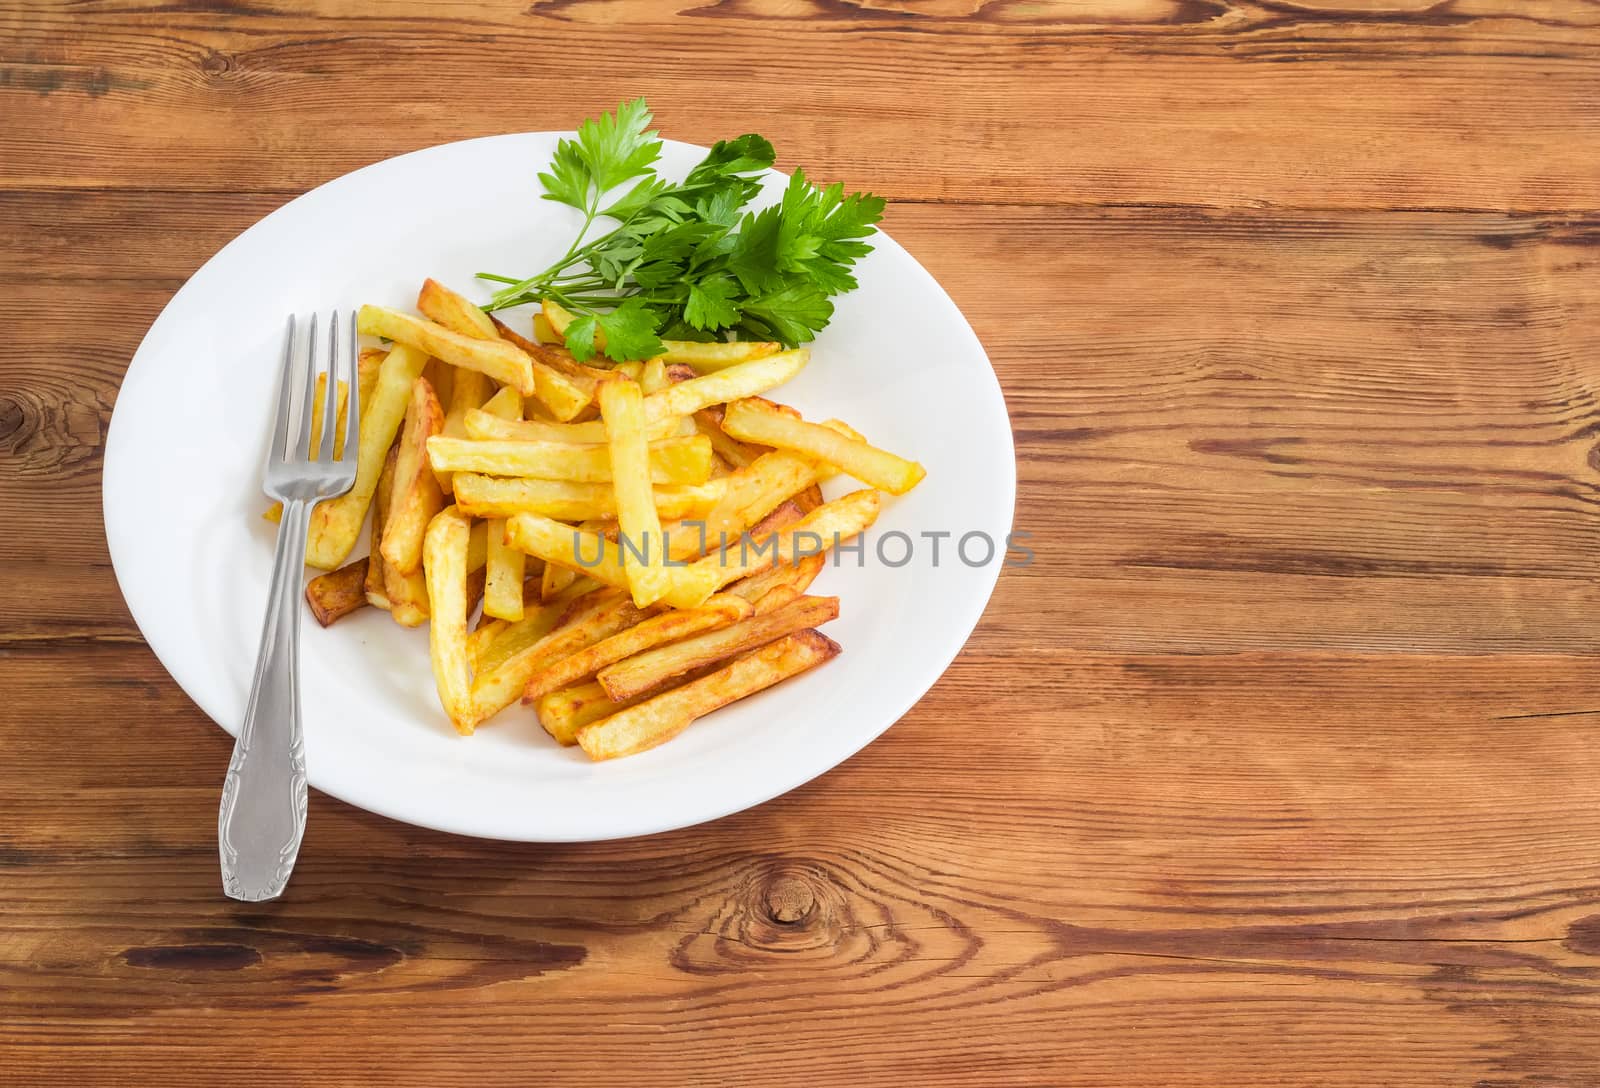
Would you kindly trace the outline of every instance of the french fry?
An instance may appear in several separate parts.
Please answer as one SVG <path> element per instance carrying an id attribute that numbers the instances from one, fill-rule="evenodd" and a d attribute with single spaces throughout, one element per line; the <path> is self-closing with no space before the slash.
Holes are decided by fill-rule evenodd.
<path id="1" fill-rule="evenodd" d="M 401 437 L 389 515 L 380 549 L 385 565 L 403 575 L 413 573 L 420 568 L 423 539 L 428 523 L 445 505 L 436 477 L 428 468 L 427 442 L 438 434 L 443 424 L 443 412 L 432 388 L 424 377 L 415 382 Z"/>
<path id="2" fill-rule="evenodd" d="M 822 504 L 824 500 L 820 486 L 816 483 L 793 496 L 790 501 L 794 502 L 803 513 L 808 513 Z"/>
<path id="3" fill-rule="evenodd" d="M 584 726 L 607 717 L 643 700 L 643 696 L 631 701 L 613 702 L 597 682 L 590 681 L 549 693 L 541 697 L 536 704 L 536 715 L 541 725 L 550 736 L 564 746 L 577 745 L 578 732 Z"/>
<path id="4" fill-rule="evenodd" d="M 612 369 L 613 374 L 617 374 L 637 382 L 642 374 L 644 365 L 643 361 L 630 360 L 616 363 Z"/>
<path id="5" fill-rule="evenodd" d="M 502 384 L 513 386 L 524 396 L 536 392 L 532 361 L 525 352 L 503 340 L 486 340 L 462 335 L 437 324 L 396 311 L 365 304 L 359 311 L 358 327 L 361 332 L 408 344 L 453 366 L 484 373 Z"/>
<path id="6" fill-rule="evenodd" d="M 735 469 L 747 467 L 768 450 L 761 447 L 748 446 L 728 436 L 720 426 L 721 413 L 707 408 L 694 414 L 693 418 L 696 428 L 712 442 L 714 451 Z"/>
<path id="7" fill-rule="evenodd" d="M 409 574 L 404 574 L 392 565 L 385 563 L 383 568 L 384 580 L 384 594 L 389 602 L 391 618 L 403 627 L 416 627 L 426 622 L 429 616 L 429 605 L 425 575 L 421 568 Z"/>
<path id="8" fill-rule="evenodd" d="M 706 598 L 694 599 L 697 593 L 709 593 L 766 565 L 794 564 L 807 555 L 823 552 L 859 534 L 874 523 L 881 509 L 881 494 L 874 490 L 864 489 L 823 504 L 789 527 L 761 541 L 744 537 L 683 568 L 672 571 L 679 587 L 665 599 L 674 607 L 694 607 Z"/>
<path id="9" fill-rule="evenodd" d="M 666 363 L 688 364 L 701 373 L 725 369 L 736 364 L 773 355 L 781 351 L 781 345 L 774 342 L 740 341 L 736 342 L 702 342 L 671 340 L 663 340 L 665 351 L 662 357 Z"/>
<path id="10" fill-rule="evenodd" d="M 722 425 L 725 432 L 734 438 L 797 452 L 814 460 L 828 463 L 870 485 L 895 494 L 903 494 L 913 488 L 927 474 L 921 465 L 857 440 L 848 438 L 826 427 L 796 419 L 758 398 L 734 400 L 727 407 Z"/>
<path id="11" fill-rule="evenodd" d="M 470 419 L 474 415 L 493 420 L 499 423 L 511 423 L 520 421 L 525 408 L 525 400 L 510 387 L 503 387 L 484 402 L 480 409 L 474 409 L 467 412 L 466 417 Z M 468 427 L 465 432 L 468 437 L 476 437 Z"/>
<path id="12" fill-rule="evenodd" d="M 540 313 L 556 335 L 564 341 L 567 328 L 574 319 L 574 315 L 550 299 L 546 298 L 541 300 Z M 595 335 L 595 346 L 597 350 L 604 350 L 604 331 L 597 328 Z"/>
<path id="13" fill-rule="evenodd" d="M 827 661 L 841 652 L 837 643 L 813 630 L 798 631 L 760 648 L 703 677 L 580 728 L 577 742 L 593 760 L 609 759 L 640 752 L 674 737 L 699 717 Z"/>
<path id="14" fill-rule="evenodd" d="M 605 585 L 631 591 L 631 586 L 623 566 L 620 547 L 596 533 L 588 532 L 537 514 L 517 514 L 506 519 L 506 538 L 511 545 L 550 564 L 555 564 L 587 576 Z"/>
<path id="15" fill-rule="evenodd" d="M 535 339 L 542 344 L 558 344 L 565 343 L 563 339 L 555 330 L 543 313 L 534 314 L 532 325 Z"/>
<path id="16" fill-rule="evenodd" d="M 779 609 L 673 643 L 647 650 L 598 670 L 597 679 L 613 699 L 621 700 L 649 691 L 686 672 L 748 651 L 800 630 L 821 625 L 837 617 L 839 610 L 837 597 L 803 597 Z"/>
<path id="17" fill-rule="evenodd" d="M 636 608 L 627 597 L 600 595 L 576 616 L 537 641 L 521 649 L 479 673 L 474 682 L 472 692 L 476 724 L 486 720 L 519 699 L 529 679 L 552 661 L 565 657 L 640 621 L 648 613 Z"/>
<path id="18" fill-rule="evenodd" d="M 423 551 L 423 563 L 428 591 L 430 616 L 429 635 L 430 654 L 439 697 L 446 712 L 458 732 L 469 736 L 477 725 L 472 703 L 472 665 L 467 649 L 467 576 L 466 561 L 470 531 L 469 520 L 449 506 L 433 518 L 427 527 Z"/>
<path id="19" fill-rule="evenodd" d="M 327 373 L 318 373 L 315 385 L 308 439 L 308 448 L 315 451 L 319 448 L 324 422 Z M 336 391 L 335 458 L 342 459 L 346 436 L 346 424 L 348 416 L 348 382 L 340 380 Z M 282 502 L 274 502 L 263 515 L 265 519 L 276 524 L 282 520 Z M 363 401 L 370 389 L 362 388 Z"/>
<path id="20" fill-rule="evenodd" d="M 579 576 L 571 569 L 547 562 L 541 577 L 540 599 L 545 602 L 552 601 L 562 594 Z"/>
<path id="21" fill-rule="evenodd" d="M 551 662 L 532 676 L 524 688 L 523 703 L 532 704 L 543 695 L 586 679 L 604 667 L 634 656 L 650 648 L 736 623 L 755 614 L 752 604 L 740 596 L 714 595 L 700 609 L 671 611 L 651 617 L 564 658 Z"/>
<path id="22" fill-rule="evenodd" d="M 550 349 L 520 336 L 498 319 L 490 318 L 492 326 L 502 339 L 526 353 L 531 360 L 535 387 L 534 394 L 541 403 L 546 406 L 557 420 L 571 420 L 592 403 L 595 377 L 585 373 L 588 369 L 573 361 L 569 367 L 560 361 L 561 351 Z"/>
<path id="23" fill-rule="evenodd" d="M 784 564 L 767 568 L 738 581 L 727 587 L 726 593 L 741 597 L 753 603 L 757 615 L 773 611 L 804 593 L 820 572 L 826 561 L 822 553 L 807 556 L 792 564 Z"/>
<path id="24" fill-rule="evenodd" d="M 612 480 L 610 458 L 605 445 L 578 445 L 557 442 L 477 441 L 439 436 L 428 441 L 428 456 L 435 470 L 606 483 Z M 705 484 L 710 477 L 711 445 L 704 436 L 665 438 L 649 444 L 650 479 L 661 484 Z"/>
<path id="25" fill-rule="evenodd" d="M 642 393 L 654 393 L 666 387 L 669 383 L 666 365 L 662 359 L 658 357 L 645 362 L 639 378 L 639 386 Z"/>
<path id="26" fill-rule="evenodd" d="M 431 358 L 422 374 L 432 388 L 441 406 L 448 406 L 453 396 L 457 368 L 436 358 Z"/>
<path id="27" fill-rule="evenodd" d="M 645 398 L 644 408 L 647 421 L 673 416 L 689 415 L 713 405 L 758 395 L 786 382 L 800 372 L 809 360 L 809 350 L 798 349 L 736 364 L 721 371 L 672 385 Z"/>
<path id="28" fill-rule="evenodd" d="M 477 517 L 506 517 L 520 513 L 534 513 L 559 520 L 572 521 L 616 516 L 615 490 L 608 484 L 532 478 L 502 478 L 462 472 L 455 476 L 456 504 L 465 512 Z M 664 518 L 692 518 L 706 515 L 726 492 L 726 486 L 714 479 L 699 485 L 663 485 L 654 487 L 653 492 L 658 513 Z"/>
<path id="29" fill-rule="evenodd" d="M 558 626 L 571 608 L 571 601 L 563 600 L 543 604 L 532 610 L 526 610 L 522 621 L 490 621 L 500 625 L 476 643 L 474 649 L 475 668 L 480 676 L 492 671 L 505 661 L 542 639 Z"/>
<path id="30" fill-rule="evenodd" d="M 380 475 L 373 503 L 368 573 L 365 582 L 365 591 L 370 604 L 387 611 L 392 608 L 386 590 L 385 573 L 380 549 L 383 531 L 386 526 L 398 453 L 398 443 L 390 448 Z"/>
<path id="31" fill-rule="evenodd" d="M 788 499 L 815 484 L 823 469 L 817 462 L 788 451 L 774 451 L 758 457 L 755 461 L 725 478 L 725 493 L 706 517 L 708 535 L 713 541 L 735 537 Z"/>
<path id="32" fill-rule="evenodd" d="M 653 497 L 650 463 L 650 449 L 646 438 L 640 387 L 633 382 L 619 380 L 602 383 L 596 393 L 607 432 L 621 543 L 633 549 L 636 561 L 625 568 L 635 604 L 642 608 L 657 601 L 670 590 L 665 540 Z M 702 439 L 709 455 L 710 441 Z M 664 366 L 659 378 L 665 382 Z"/>
<path id="33" fill-rule="evenodd" d="M 485 410 L 466 413 L 464 434 L 475 440 L 546 441 L 576 444 L 601 444 L 607 441 L 603 422 L 599 420 L 583 423 L 553 423 L 541 421 L 526 421 L 498 418 L 489 412 Z M 679 435 L 681 419 L 666 417 L 646 427 L 647 436 L 651 441 Z"/>
<path id="34" fill-rule="evenodd" d="M 305 595 L 312 612 L 320 625 L 325 627 L 368 604 L 364 589 L 369 561 L 363 557 L 337 570 L 314 577 L 307 585 Z"/>
<path id="35" fill-rule="evenodd" d="M 487 376 L 475 371 L 459 369 L 454 374 L 450 397 L 440 433 L 447 436 L 459 438 L 466 437 L 465 417 L 469 411 L 480 411 L 493 392 L 493 382 Z M 443 492 L 448 495 L 452 490 L 452 474 L 447 472 L 435 472 L 436 476 Z M 520 415 L 520 397 L 518 405 Z M 512 397 L 517 396 L 513 390 Z"/>
<path id="36" fill-rule="evenodd" d="M 351 490 L 342 496 L 319 503 L 312 511 L 306 562 L 325 571 L 341 566 L 357 541 L 389 449 L 401 425 L 415 380 L 419 377 L 428 359 L 425 354 L 405 345 L 396 345 L 383 360 L 371 397 L 362 396 L 356 480 Z"/>
<path id="37" fill-rule="evenodd" d="M 510 621 L 521 620 L 524 614 L 522 587 L 525 572 L 526 554 L 506 544 L 503 518 L 490 518 L 486 525 L 487 553 L 486 579 L 484 593 L 484 611 L 486 615 Z M 513 422 L 521 415 L 521 399 L 508 387 L 497 394 L 483 414 Z"/>
<path id="38" fill-rule="evenodd" d="M 426 317 L 457 334 L 479 339 L 499 339 L 490 317 L 480 308 L 462 296 L 430 278 L 424 281 L 415 306 Z"/>

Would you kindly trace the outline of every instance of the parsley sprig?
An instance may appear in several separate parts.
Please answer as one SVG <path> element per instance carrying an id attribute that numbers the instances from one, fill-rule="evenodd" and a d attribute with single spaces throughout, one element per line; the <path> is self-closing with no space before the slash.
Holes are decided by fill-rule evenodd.
<path id="1" fill-rule="evenodd" d="M 662 352 L 661 338 L 703 340 L 723 338 L 777 340 L 791 347 L 811 340 L 833 317 L 831 297 L 856 288 L 852 265 L 873 248 L 867 243 L 884 211 L 884 199 L 865 193 L 845 194 L 841 184 L 817 188 L 797 169 L 780 202 L 758 213 L 745 207 L 761 190 L 760 174 L 776 161 L 772 144 L 755 133 L 717 143 L 681 182 L 668 181 L 654 172 L 662 146 L 643 98 L 581 125 L 575 138 L 560 141 L 549 172 L 539 174 L 545 197 L 583 212 L 584 223 L 565 254 L 546 270 L 525 280 L 480 272 L 481 278 L 504 284 L 486 308 L 494 310 L 549 298 L 577 315 L 565 332 L 573 357 L 586 361 L 595 355 L 597 333 L 603 333 L 605 355 L 616 361 L 647 358 Z M 601 218 L 617 222 L 611 231 L 586 242 L 591 228 Z"/>

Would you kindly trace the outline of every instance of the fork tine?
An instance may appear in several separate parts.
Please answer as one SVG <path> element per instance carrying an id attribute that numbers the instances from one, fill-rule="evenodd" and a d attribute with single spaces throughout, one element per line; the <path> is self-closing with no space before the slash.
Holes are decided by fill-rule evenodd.
<path id="1" fill-rule="evenodd" d="M 349 315 L 347 337 L 347 368 L 348 378 L 347 419 L 344 446 L 343 460 L 352 462 L 356 460 L 359 443 L 360 396 L 359 391 L 359 357 L 356 314 L 353 310 Z"/>
<path id="2" fill-rule="evenodd" d="M 294 447 L 297 454 L 303 450 L 303 460 L 313 460 L 316 452 L 310 445 L 310 435 L 318 370 L 317 359 L 317 318 L 314 312 L 309 320 L 307 359 L 300 424 L 300 432 Z"/>
<path id="3" fill-rule="evenodd" d="M 294 356 L 295 323 L 294 314 L 289 314 L 285 335 L 275 423 L 267 457 L 268 464 L 285 459 L 288 454 L 287 435 L 290 414 Z"/>
<path id="4" fill-rule="evenodd" d="M 328 359 L 326 385 L 324 400 L 323 426 L 317 460 L 330 464 L 333 460 L 337 422 L 338 387 L 340 378 L 338 332 L 338 310 L 331 313 L 328 334 Z"/>

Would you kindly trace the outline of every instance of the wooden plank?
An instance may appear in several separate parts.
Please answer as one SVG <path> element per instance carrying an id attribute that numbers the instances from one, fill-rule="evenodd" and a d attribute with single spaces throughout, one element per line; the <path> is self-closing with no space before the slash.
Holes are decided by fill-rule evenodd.
<path id="1" fill-rule="evenodd" d="M 1598 34 L 1592 6 L 1564 1 L 1485 0 L 1445 6 L 1413 0 L 1392 6 L 1155 0 L 1098 0 L 1069 4 L 825 5 L 658 3 L 485 4 L 415 14 L 400 4 L 379 11 L 329 0 L 315 14 L 293 15 L 245 5 L 185 5 L 182 10 L 115 3 L 25 8 L 12 17 L 0 86 L 0 186 L 300 190 L 395 153 L 454 139 L 534 128 L 562 128 L 634 94 L 648 94 L 670 136 L 703 143 L 758 127 L 778 143 L 784 164 L 907 200 L 1069 204 L 1114 203 L 1362 208 L 1600 209 L 1600 179 L 1592 151 L 1600 132 L 1592 91 Z"/>
<path id="2" fill-rule="evenodd" d="M 1029 534 L 1035 563 L 1008 576 L 993 612 L 1011 647 L 1065 624 L 1084 648 L 1140 651 L 1269 649 L 1595 651 L 1596 506 L 1593 360 L 1600 348 L 1600 300 L 1586 264 L 1600 232 L 1596 221 L 1493 216 L 1243 213 L 895 206 L 887 227 L 945 283 L 989 347 L 1013 414 L 1021 478 L 1016 528 Z M 45 283 L 13 281 L 8 293 L 31 318 L 0 345 L 12 430 L 0 440 L 18 470 L 0 478 L 0 508 L 32 510 L 0 542 L 0 560 L 26 564 L 30 579 L 0 583 L 0 632 L 131 634 L 104 574 L 106 556 L 98 525 L 99 446 L 123 363 L 169 292 L 225 237 L 271 207 L 275 198 L 203 197 L 197 212 L 215 225 L 192 236 L 179 226 L 192 213 L 160 194 L 8 194 L 0 244 L 23 252 Z M 106 268 L 141 269 L 146 281 L 102 283 Z M 85 322 L 78 291 L 98 298 L 95 321 Z"/>
<path id="3" fill-rule="evenodd" d="M 317 796 L 291 899 L 248 907 L 216 897 L 213 800 L 228 746 L 132 646 L 0 655 L 0 689 L 15 694 L 0 733 L 9 760 L 7 827 L 0 839 L 8 893 L 0 924 L 0 1050 L 27 1084 L 80 1083 L 101 1068 L 160 1082 L 278 1067 L 305 1084 L 381 1073 L 394 1083 L 464 1085 L 535 1068 L 548 1084 L 592 1083 L 596 1070 L 626 1069 L 639 1084 L 764 1083 L 771 1067 L 820 1085 L 1045 1083 L 1211 1085 L 1491 1083 L 1507 1069 L 1559 1078 L 1596 1035 L 1600 988 L 1600 751 L 1594 743 L 1592 657 L 1083 655 L 1065 633 L 1030 654 L 969 654 L 914 713 L 845 767 L 783 799 L 701 829 L 618 843 L 545 847 L 471 841 L 408 829 Z M 61 758 L 64 742 L 98 754 L 93 762 Z"/>

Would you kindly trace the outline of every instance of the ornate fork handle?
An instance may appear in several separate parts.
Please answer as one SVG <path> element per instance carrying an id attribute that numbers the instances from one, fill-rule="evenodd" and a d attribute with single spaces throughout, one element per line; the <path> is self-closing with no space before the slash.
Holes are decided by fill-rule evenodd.
<path id="1" fill-rule="evenodd" d="M 219 817 L 219 841 L 224 889 L 229 897 L 244 901 L 270 900 L 282 893 L 292 871 L 306 826 L 307 782 L 298 678 L 299 598 L 312 501 L 286 500 L 277 536 L 266 616 L 250 698 L 224 784 Z"/>

